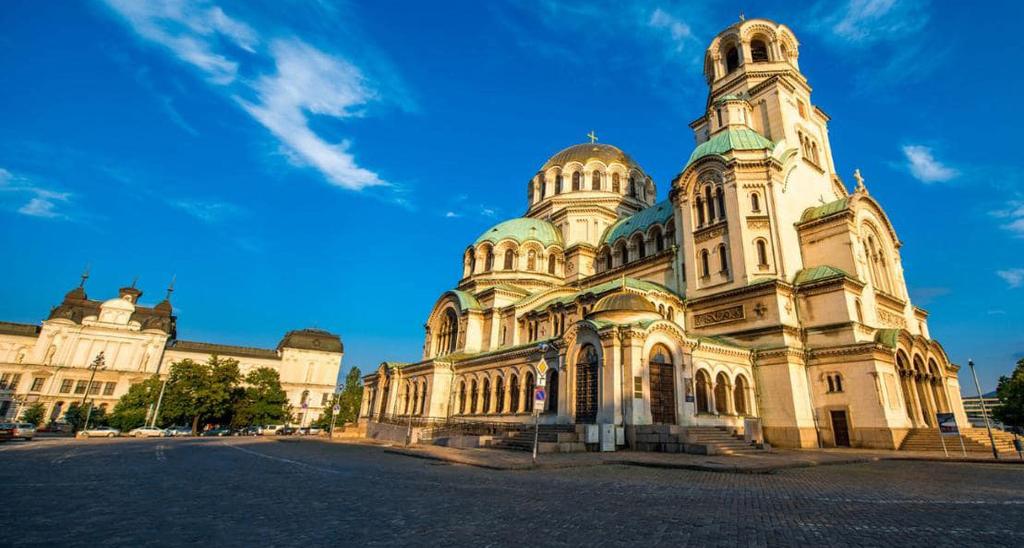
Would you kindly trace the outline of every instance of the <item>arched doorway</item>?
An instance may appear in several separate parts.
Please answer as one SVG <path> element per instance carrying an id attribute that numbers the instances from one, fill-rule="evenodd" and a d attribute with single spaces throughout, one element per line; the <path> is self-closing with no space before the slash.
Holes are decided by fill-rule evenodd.
<path id="1" fill-rule="evenodd" d="M 718 414 L 725 414 L 729 413 L 729 404 L 728 400 L 729 388 L 729 383 L 728 379 L 724 373 L 720 372 L 716 377 L 714 391 L 715 409 Z"/>
<path id="2" fill-rule="evenodd" d="M 650 390 L 650 397 L 652 420 L 653 424 L 676 424 L 674 380 L 674 367 L 671 354 L 664 345 L 656 345 L 651 352 L 649 360 Z"/>
<path id="3" fill-rule="evenodd" d="M 489 379 L 485 378 L 482 385 L 483 389 L 483 403 L 482 414 L 489 414 L 491 411 L 491 384 Z"/>
<path id="4" fill-rule="evenodd" d="M 733 391 L 733 399 L 735 410 L 738 415 L 746 415 L 750 414 L 747 403 L 747 384 L 743 375 L 739 375 L 736 379 Z"/>
<path id="5" fill-rule="evenodd" d="M 535 378 L 532 372 L 527 372 L 525 376 L 524 408 L 526 412 L 533 412 L 534 406 L 534 402 Z"/>
<path id="6" fill-rule="evenodd" d="M 696 375 L 696 413 L 711 413 L 709 391 L 710 393 L 710 380 L 707 372 L 703 370 L 699 370 Z"/>
<path id="7" fill-rule="evenodd" d="M 520 398 L 520 388 L 518 376 L 513 374 L 509 383 L 510 395 L 510 413 L 518 413 L 520 410 L 519 406 Z"/>
<path id="8" fill-rule="evenodd" d="M 547 387 L 547 400 L 545 404 L 545 412 L 557 414 L 558 412 L 558 371 L 553 368 L 548 373 L 546 389 Z"/>
<path id="9" fill-rule="evenodd" d="M 478 387 L 476 379 L 471 380 L 470 405 L 469 414 L 476 414 L 478 411 L 477 405 L 478 401 Z"/>
<path id="10" fill-rule="evenodd" d="M 598 406 L 598 354 L 593 345 L 586 344 L 581 349 L 578 355 L 576 365 L 576 424 L 592 424 L 596 422 Z"/>
<path id="11" fill-rule="evenodd" d="M 459 399 L 458 414 L 461 415 L 465 414 L 466 400 L 466 384 L 464 380 L 460 381 L 459 390 Z"/>

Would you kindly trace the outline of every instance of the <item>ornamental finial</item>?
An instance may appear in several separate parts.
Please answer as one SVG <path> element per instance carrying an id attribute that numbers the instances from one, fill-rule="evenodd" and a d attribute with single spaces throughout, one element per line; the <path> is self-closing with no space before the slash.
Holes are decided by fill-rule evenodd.
<path id="1" fill-rule="evenodd" d="M 862 192 L 867 193 L 866 187 L 864 183 L 864 179 L 861 174 L 861 173 L 858 167 L 854 172 L 854 178 L 857 182 L 856 187 L 856 192 Z"/>
<path id="2" fill-rule="evenodd" d="M 80 277 L 81 279 L 79 287 L 82 288 L 90 275 L 90 267 L 87 263 Z"/>
<path id="3" fill-rule="evenodd" d="M 176 275 L 172 275 L 172 279 L 167 289 L 165 300 L 169 300 L 174 290 L 174 286 L 176 279 Z"/>
<path id="4" fill-rule="evenodd" d="M 587 135 L 587 136 L 590 140 L 591 144 L 593 144 L 599 139 L 593 130 L 591 130 Z"/>

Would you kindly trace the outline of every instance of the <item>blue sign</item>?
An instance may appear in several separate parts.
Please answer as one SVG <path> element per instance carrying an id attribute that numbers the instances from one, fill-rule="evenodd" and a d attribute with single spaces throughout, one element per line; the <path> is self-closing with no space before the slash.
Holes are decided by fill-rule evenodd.
<path id="1" fill-rule="evenodd" d="M 546 398 L 545 388 L 541 387 L 537 387 L 535 390 L 535 402 L 544 402 Z"/>

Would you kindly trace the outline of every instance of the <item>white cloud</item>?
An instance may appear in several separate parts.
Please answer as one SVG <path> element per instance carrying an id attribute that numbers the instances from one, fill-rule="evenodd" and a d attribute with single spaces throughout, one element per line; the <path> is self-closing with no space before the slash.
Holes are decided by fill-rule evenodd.
<path id="1" fill-rule="evenodd" d="M 280 141 L 293 161 L 316 168 L 330 183 L 353 191 L 375 186 L 390 187 L 379 175 L 358 165 L 347 138 L 335 143 L 324 140 L 310 125 L 309 114 L 339 120 L 362 115 L 361 107 L 379 98 L 359 68 L 347 60 L 320 50 L 297 38 L 269 40 L 269 48 L 258 32 L 246 23 L 231 17 L 220 8 L 202 0 L 166 0 L 151 2 L 139 2 L 132 0 L 106 0 L 107 4 L 124 19 L 141 38 L 163 46 L 184 62 L 198 69 L 210 83 L 226 90 L 241 107 Z M 273 62 L 277 72 L 253 78 L 239 78 L 240 66 L 264 66 L 269 61 Z M 404 199 L 399 198 L 392 201 L 401 205 Z"/>
<path id="2" fill-rule="evenodd" d="M 648 23 L 652 28 L 667 30 L 671 39 L 676 45 L 676 52 L 682 52 L 688 42 L 695 40 L 693 34 L 688 24 L 677 17 L 665 11 L 659 7 L 652 12 Z"/>
<path id="3" fill-rule="evenodd" d="M 1024 202 L 1012 200 L 1002 209 L 990 212 L 992 216 L 1006 221 L 1002 228 L 1011 232 L 1020 237 L 1024 238 Z"/>
<path id="4" fill-rule="evenodd" d="M 461 216 L 460 214 L 456 213 L 453 211 L 447 211 L 444 215 L 445 218 L 457 218 Z"/>
<path id="5" fill-rule="evenodd" d="M 260 100 L 257 105 L 239 98 L 238 100 L 246 110 L 308 164 L 315 166 L 333 183 L 341 187 L 357 190 L 371 186 L 388 185 L 375 173 L 358 166 L 353 155 L 349 152 L 350 142 L 346 140 L 336 144 L 330 144 L 321 138 L 310 128 L 306 112 L 341 119 L 362 115 L 358 108 L 375 99 L 375 93 L 365 85 L 365 80 L 359 69 L 342 59 L 328 55 L 298 40 L 278 40 L 270 47 L 278 71 L 274 75 L 261 77 L 253 86 Z"/>
<path id="6" fill-rule="evenodd" d="M 27 202 L 17 208 L 17 212 L 28 216 L 51 219 L 67 219 L 68 215 L 58 210 L 59 205 L 66 204 L 72 195 L 66 192 L 60 192 L 47 189 L 34 184 L 26 178 L 16 176 L 6 169 L 0 168 L 0 191 L 23 195 L 27 194 L 31 195 Z"/>
<path id="7" fill-rule="evenodd" d="M 246 51 L 253 52 L 258 40 L 256 32 L 243 23 L 227 16 L 222 9 L 202 1 L 182 0 L 159 0 L 151 1 L 121 0 L 106 0 L 107 4 L 127 21 L 140 37 L 163 46 L 171 51 L 181 60 L 202 70 L 212 82 L 222 85 L 230 84 L 236 77 L 239 63 L 218 50 L 222 48 L 222 40 Z"/>
<path id="8" fill-rule="evenodd" d="M 926 183 L 947 181 L 957 176 L 959 172 L 955 169 L 948 167 L 935 158 L 930 148 L 919 145 L 907 145 L 901 148 L 907 161 L 907 166 L 911 174 L 919 180 Z"/>
<path id="9" fill-rule="evenodd" d="M 240 213 L 240 209 L 233 204 L 221 202 L 182 200 L 178 200 L 169 203 L 173 206 L 181 210 L 198 219 L 208 223 L 215 223 L 236 215 Z"/>
<path id="10" fill-rule="evenodd" d="M 834 40 L 856 46 L 865 46 L 881 42 L 890 42 L 902 39 L 919 31 L 928 23 L 927 0 L 849 0 L 845 3 L 827 2 L 819 3 L 813 11 L 818 17 L 818 30 L 825 30 Z"/>
<path id="11" fill-rule="evenodd" d="M 1008 284 L 1010 288 L 1018 288 L 1024 285 L 1024 268 L 1014 268 L 1006 270 L 1000 270 L 995 273 Z"/>

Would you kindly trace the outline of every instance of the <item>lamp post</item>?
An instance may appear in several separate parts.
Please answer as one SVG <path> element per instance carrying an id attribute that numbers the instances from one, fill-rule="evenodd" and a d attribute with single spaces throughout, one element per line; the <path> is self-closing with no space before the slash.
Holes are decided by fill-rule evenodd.
<path id="1" fill-rule="evenodd" d="M 534 434 L 532 454 L 532 462 L 535 467 L 537 463 L 537 457 L 539 437 L 539 419 L 540 411 L 536 405 L 536 399 L 535 395 L 529 395 L 528 397 L 533 398 L 533 402 L 532 406 L 534 417 L 535 428 Z M 540 343 L 538 346 L 538 350 L 540 351 L 542 360 L 550 346 L 546 343 Z M 543 373 L 538 370 L 536 379 L 540 379 Z M 539 381 L 535 382 L 535 386 L 543 385 L 544 381 Z"/>
<path id="2" fill-rule="evenodd" d="M 105 369 L 105 360 L 104 353 L 102 350 L 88 367 L 92 370 L 88 384 L 82 398 L 80 405 L 85 405 L 86 399 L 91 391 L 92 384 L 94 380 L 97 369 Z M 83 426 L 83 430 L 87 430 L 89 420 L 91 416 L 92 404 L 94 400 L 90 401 L 85 422 Z"/>
<path id="3" fill-rule="evenodd" d="M 968 364 L 971 370 L 976 387 L 982 412 L 985 422 L 986 428 L 990 441 L 994 458 L 999 459 L 999 455 L 989 421 L 987 409 L 984 401 L 975 369 L 973 360 L 969 359 Z"/>

